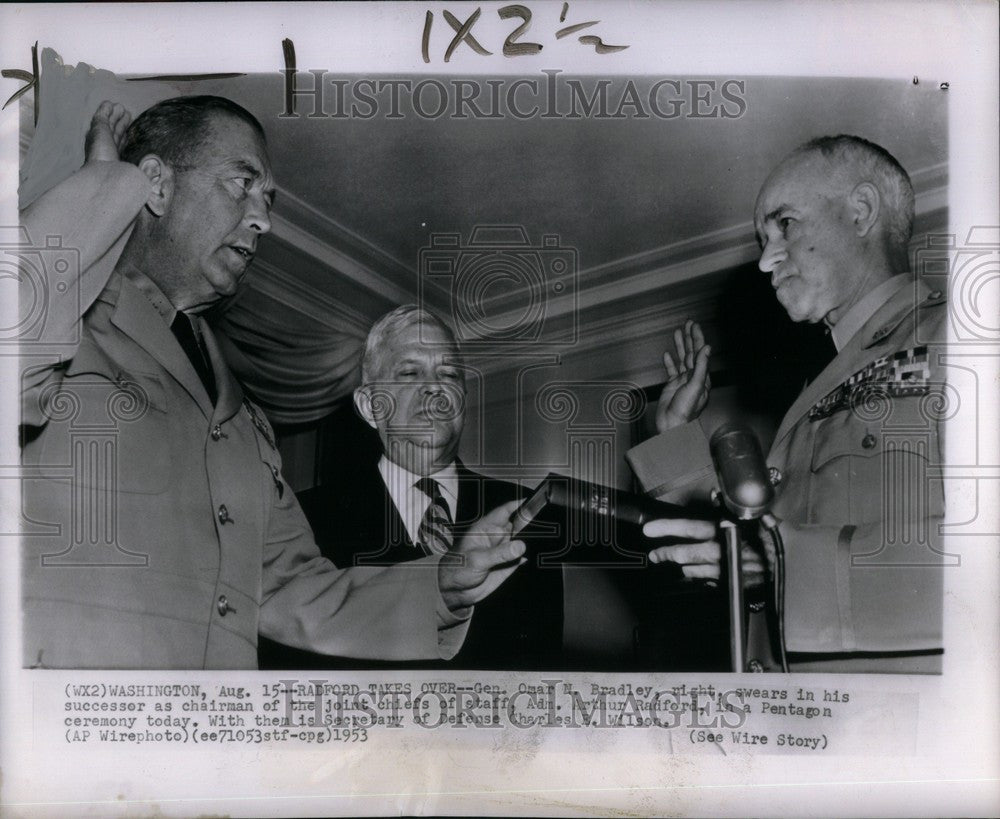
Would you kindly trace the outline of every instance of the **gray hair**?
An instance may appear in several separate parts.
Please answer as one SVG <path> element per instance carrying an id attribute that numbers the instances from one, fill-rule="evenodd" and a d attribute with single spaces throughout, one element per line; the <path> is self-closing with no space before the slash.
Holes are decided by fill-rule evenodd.
<path id="1" fill-rule="evenodd" d="M 360 364 L 362 385 L 368 384 L 379 371 L 382 364 L 381 357 L 387 342 L 391 337 L 414 325 L 425 324 L 439 328 L 457 351 L 457 343 L 451 329 L 434 314 L 414 304 L 405 304 L 384 315 L 375 322 L 368 333 L 362 352 Z"/>
<path id="2" fill-rule="evenodd" d="M 836 161 L 839 165 L 853 167 L 878 188 L 886 209 L 886 227 L 890 250 L 906 259 L 913 228 L 915 204 L 913 188 L 908 174 L 895 157 L 881 146 L 858 136 L 841 134 L 816 138 L 801 145 L 795 153 L 819 152 L 829 160 Z"/>

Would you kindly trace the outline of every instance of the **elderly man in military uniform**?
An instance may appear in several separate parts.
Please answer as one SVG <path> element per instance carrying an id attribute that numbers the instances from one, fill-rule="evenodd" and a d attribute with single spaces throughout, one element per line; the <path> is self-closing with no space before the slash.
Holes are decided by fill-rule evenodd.
<path id="1" fill-rule="evenodd" d="M 797 671 L 939 673 L 942 650 L 942 557 L 939 531 L 943 516 L 942 486 L 928 478 L 928 466 L 942 463 L 942 375 L 938 357 L 946 332 L 946 299 L 909 274 L 908 247 L 914 217 L 914 196 L 909 177 L 891 153 L 855 135 L 818 138 L 798 148 L 773 171 L 758 194 L 754 222 L 762 252 L 758 267 L 770 276 L 777 298 L 794 322 L 826 323 L 838 354 L 799 396 L 781 422 L 766 462 L 781 476 L 774 510 L 785 545 L 786 562 L 784 627 L 790 668 Z M 668 376 L 656 417 L 659 435 L 632 450 L 628 457 L 643 486 L 678 500 L 705 486 L 711 467 L 706 439 L 696 419 L 708 400 L 708 348 L 698 325 L 689 324 L 675 336 L 679 362 L 665 354 Z M 692 577 L 718 576 L 719 544 L 709 541 L 694 545 L 658 547 L 650 558 L 675 561 Z M 754 670 L 775 665 L 760 637 L 763 614 L 751 615 L 749 656 Z M 662 524 L 647 524 L 647 535 L 659 535 Z"/>
<path id="2" fill-rule="evenodd" d="M 269 424 L 231 374 L 202 312 L 237 290 L 269 225 L 274 188 L 262 127 L 250 113 L 222 97 L 183 97 L 158 103 L 131 123 L 122 106 L 103 102 L 91 122 L 84 168 L 34 202 L 22 215 L 23 226 L 37 244 L 79 250 L 79 270 L 69 270 L 67 257 L 46 264 L 47 311 L 39 341 L 22 346 L 23 512 L 23 657 L 26 666 L 85 668 L 256 668 L 258 632 L 283 643 L 329 654 L 399 660 L 450 658 L 460 648 L 473 606 L 518 567 L 524 544 L 510 541 L 507 520 L 514 503 L 483 518 L 453 550 L 404 565 L 339 569 L 321 555 L 298 504 L 282 478 L 281 461 Z"/>

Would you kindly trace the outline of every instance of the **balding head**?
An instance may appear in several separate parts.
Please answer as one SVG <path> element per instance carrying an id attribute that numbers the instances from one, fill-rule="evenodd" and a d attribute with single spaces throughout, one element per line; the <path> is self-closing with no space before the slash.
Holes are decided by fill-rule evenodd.
<path id="1" fill-rule="evenodd" d="M 892 154 L 880 146 L 861 137 L 850 135 L 837 135 L 816 138 L 800 146 L 791 156 L 818 153 L 827 161 L 831 174 L 840 184 L 845 192 L 862 182 L 869 182 L 877 188 L 881 197 L 882 215 L 888 252 L 894 256 L 898 268 L 908 268 L 908 248 L 914 224 L 915 199 L 912 184 L 908 174 Z"/>
<path id="2" fill-rule="evenodd" d="M 906 173 L 885 149 L 858 137 L 840 136 L 816 139 L 799 147 L 773 170 L 758 195 L 754 217 L 755 227 L 762 251 L 759 267 L 769 274 L 778 298 L 793 320 L 834 324 L 865 294 L 895 274 L 908 270 L 908 245 L 913 223 L 913 192 Z"/>

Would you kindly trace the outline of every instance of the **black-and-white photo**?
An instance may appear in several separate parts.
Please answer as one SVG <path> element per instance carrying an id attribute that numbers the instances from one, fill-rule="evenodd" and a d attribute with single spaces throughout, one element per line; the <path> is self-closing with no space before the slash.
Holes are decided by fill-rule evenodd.
<path id="1" fill-rule="evenodd" d="M 33 61 L 1 116 L 17 143 L 16 222 L 3 229 L 11 317 L 2 338 L 12 356 L 16 487 L 3 530 L 18 542 L 8 661 L 21 686 L 37 686 L 35 714 L 67 748 L 243 743 L 319 743 L 393 743 L 393 728 L 422 732 L 436 753 L 462 742 L 477 761 L 482 742 L 455 728 L 493 726 L 501 747 L 547 728 L 638 729 L 613 752 L 718 754 L 917 754 L 968 655 L 963 616 L 995 623 L 996 611 L 950 615 L 958 575 L 965 585 L 992 541 L 990 366 L 996 367 L 997 214 L 956 212 L 953 187 L 970 126 L 953 109 L 953 79 L 910 71 L 844 71 L 843 55 L 796 70 L 703 68 L 697 61 L 635 56 L 652 42 L 634 21 L 694 10 L 688 3 L 629 10 L 604 3 L 544 3 L 492 7 L 386 4 L 286 8 L 290 20 L 358 31 L 380 26 L 404 60 L 343 59 L 278 26 L 266 71 L 179 60 L 169 71 L 43 40 L 3 52 Z M 672 811 L 662 799 L 589 802 L 578 793 L 560 810 Z M 582 733 L 545 731 L 547 753 L 576 752 Z M 399 806 L 401 812 L 504 809 L 460 801 Z M 736 802 L 697 802 L 686 810 L 732 813 Z M 434 772 L 443 794 L 465 780 Z M 309 810 L 352 812 L 348 801 Z M 863 726 L 890 709 L 872 736 Z M 374 800 L 360 812 L 398 809 Z"/>
<path id="2" fill-rule="evenodd" d="M 942 89 L 889 80 L 528 76 L 502 79 L 353 78 L 335 84 L 318 71 L 187 82 L 191 93 L 159 100 L 139 112 L 109 98 L 91 112 L 81 169 L 23 204 L 28 234 L 83 237 L 72 311 L 48 314 L 22 379 L 24 459 L 38 477 L 25 487 L 24 516 L 39 528 L 25 540 L 25 664 L 32 667 L 245 668 L 265 668 L 344 668 L 391 661 L 492 669 L 795 670 L 939 672 L 943 565 L 940 430 L 951 402 L 944 386 L 946 286 L 925 255 L 947 225 L 947 115 Z M 511 542 L 512 504 L 551 474 L 565 485 L 565 504 L 546 503 Z M 729 576 L 740 574 L 751 642 L 744 664 L 731 666 Z M 739 566 L 721 572 L 728 535 L 744 543 Z M 46 109 L 39 127 L 72 133 L 80 126 Z M 629 516 L 632 497 L 676 502 Z M 56 265 L 39 265 L 47 293 L 57 288 Z M 111 79 L 100 79 L 85 97 L 113 96 Z M 67 84 L 53 53 L 43 53 L 43 67 Z M 25 186 L 48 159 L 30 155 Z"/>

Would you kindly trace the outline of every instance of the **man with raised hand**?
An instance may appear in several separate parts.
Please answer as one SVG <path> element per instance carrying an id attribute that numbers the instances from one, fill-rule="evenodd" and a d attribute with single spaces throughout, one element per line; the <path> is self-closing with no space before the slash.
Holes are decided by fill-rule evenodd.
<path id="1" fill-rule="evenodd" d="M 786 565 L 784 630 L 792 671 L 939 673 L 942 650 L 942 552 L 939 544 L 944 502 L 941 483 L 929 477 L 929 467 L 942 464 L 944 381 L 938 356 L 946 335 L 946 298 L 910 275 L 908 246 L 914 218 L 914 193 L 907 173 L 887 150 L 859 137 L 843 135 L 816 139 L 795 150 L 770 175 L 757 197 L 754 220 L 761 253 L 759 268 L 769 274 L 778 299 L 794 322 L 825 323 L 838 354 L 798 397 L 781 422 L 766 462 L 781 475 L 774 510 L 785 545 Z M 645 489 L 679 501 L 711 483 L 712 468 L 705 436 L 696 420 L 708 399 L 708 348 L 698 326 L 690 324 L 675 339 L 679 361 L 666 356 L 668 378 L 657 417 L 658 436 L 629 451 L 629 460 Z M 720 556 L 717 542 L 654 549 L 652 559 L 677 561 L 688 576 L 718 577 Z M 759 615 L 752 615 L 749 658 L 773 669 Z M 652 522 L 645 529 L 649 536 L 662 535 L 667 522 Z"/>

